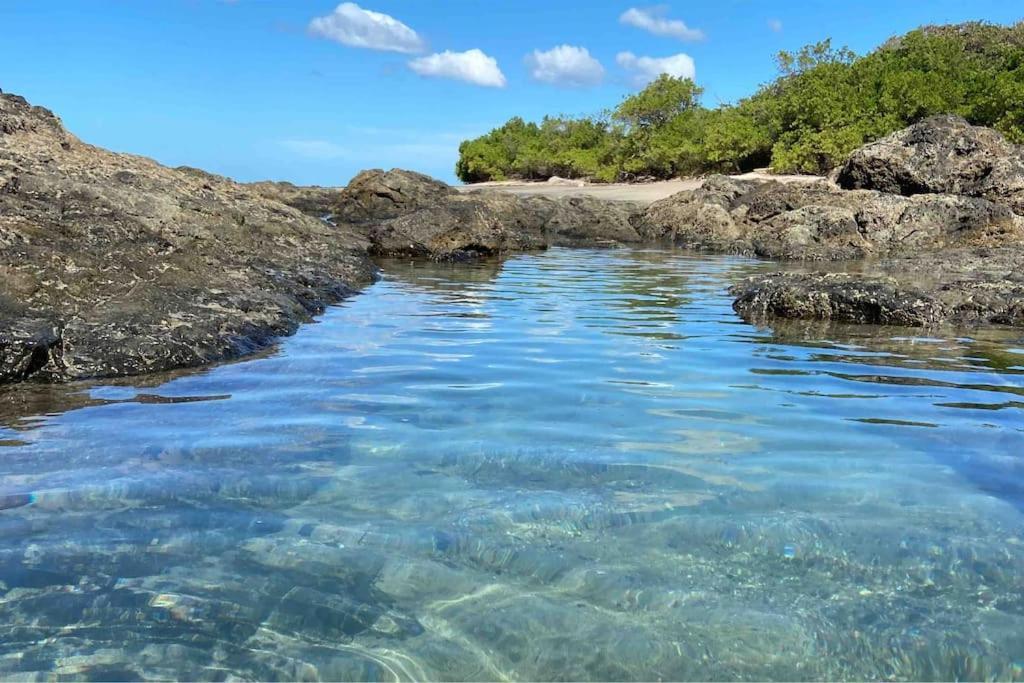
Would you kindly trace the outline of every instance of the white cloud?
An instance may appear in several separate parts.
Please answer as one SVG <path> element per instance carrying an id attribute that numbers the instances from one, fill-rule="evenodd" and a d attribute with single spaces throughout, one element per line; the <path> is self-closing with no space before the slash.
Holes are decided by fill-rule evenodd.
<path id="1" fill-rule="evenodd" d="M 280 141 L 281 146 L 299 156 L 310 159 L 319 160 L 332 160 L 344 158 L 350 155 L 348 149 L 331 141 L 304 139 L 290 139 Z"/>
<path id="2" fill-rule="evenodd" d="M 695 79 L 695 62 L 689 55 L 682 53 L 661 58 L 638 56 L 630 52 L 621 52 L 616 57 L 616 61 L 619 66 L 631 72 L 630 79 L 635 86 L 642 87 L 654 80 L 662 73 L 679 78 Z"/>
<path id="3" fill-rule="evenodd" d="M 525 60 L 533 79 L 555 85 L 574 87 L 579 87 L 598 84 L 603 80 L 604 69 L 598 60 L 592 57 L 586 48 L 565 45 L 561 45 L 546 51 L 534 50 Z"/>
<path id="4" fill-rule="evenodd" d="M 499 68 L 496 60 L 476 48 L 463 52 L 446 51 L 414 59 L 409 62 L 409 67 L 415 72 L 423 76 L 445 78 L 460 80 L 482 86 L 493 87 L 503 87 L 507 84 L 505 77 Z"/>
<path id="5" fill-rule="evenodd" d="M 425 41 L 410 27 L 394 18 L 385 14 L 363 9 L 354 3 L 346 2 L 337 6 L 333 13 L 312 19 L 308 27 L 309 33 L 349 46 L 410 54 L 424 51 L 426 47 Z"/>
<path id="6" fill-rule="evenodd" d="M 783 24 L 781 20 L 777 19 L 771 19 L 767 22 L 769 27 L 773 32 L 780 33 L 783 29 Z"/>
<path id="7" fill-rule="evenodd" d="M 682 20 L 669 19 L 663 15 L 668 10 L 664 7 L 655 7 L 643 9 L 633 7 L 629 9 L 620 16 L 620 23 L 642 29 L 655 35 L 675 38 L 684 41 L 698 41 L 706 38 L 702 30 L 689 28 Z"/>

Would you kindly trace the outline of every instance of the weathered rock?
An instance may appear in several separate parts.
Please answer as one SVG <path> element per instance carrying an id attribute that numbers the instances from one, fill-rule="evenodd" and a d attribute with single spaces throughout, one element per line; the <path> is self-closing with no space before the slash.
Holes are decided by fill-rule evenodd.
<path id="1" fill-rule="evenodd" d="M 381 221 L 405 215 L 417 210 L 437 205 L 456 193 L 455 189 L 442 182 L 420 173 L 396 169 L 385 172 L 379 169 L 372 169 L 358 173 L 342 191 L 334 214 L 337 221 L 358 224 Z"/>
<path id="2" fill-rule="evenodd" d="M 759 321 L 772 317 L 925 327 L 947 324 L 968 325 L 1024 325 L 1024 259 L 1017 248 L 990 249 L 982 248 L 926 253 L 867 264 L 858 272 L 776 273 L 752 277 L 733 288 L 734 308 L 748 320 Z"/>
<path id="3" fill-rule="evenodd" d="M 341 194 L 341 203 L 334 220 L 350 222 L 355 229 L 364 231 L 374 254 L 384 256 L 426 256 L 437 259 L 455 259 L 541 249 L 551 246 L 603 246 L 639 242 L 641 238 L 629 221 L 640 208 L 631 202 L 608 202 L 588 197 L 549 198 L 545 197 L 523 197 L 496 191 L 459 192 L 445 184 L 421 174 L 394 169 L 386 172 L 373 170 L 360 173 Z"/>
<path id="4" fill-rule="evenodd" d="M 1008 206 L 1017 213 L 1024 215 L 1024 149 L 1007 141 L 999 132 L 989 128 L 973 126 L 958 116 L 944 115 L 929 118 L 854 151 L 840 169 L 837 178 L 838 185 L 846 189 L 871 189 L 899 195 L 934 194 L 949 194 L 985 198 Z"/>
<path id="5" fill-rule="evenodd" d="M 306 186 L 299 186 L 285 181 L 261 181 L 247 184 L 247 187 L 266 198 L 291 206 L 308 215 L 324 220 L 333 220 L 341 201 L 342 188 L 338 187 Z"/>
<path id="6" fill-rule="evenodd" d="M 844 260 L 910 253 L 922 249 L 937 249 L 976 245 L 994 246 L 1019 242 L 1024 233 L 1024 220 L 1004 206 L 985 199 L 935 194 L 906 197 L 865 190 L 844 191 L 826 183 L 790 184 L 773 181 L 748 181 L 713 175 L 699 189 L 681 192 L 651 205 L 635 221 L 638 231 L 644 238 L 669 241 L 686 247 L 775 258 L 807 260 Z"/>
<path id="7" fill-rule="evenodd" d="M 192 169 L 171 169 L 144 158 L 113 153 L 84 144 L 65 131 L 54 114 L 13 95 L 0 95 L 0 376 L 1 383 L 34 377 L 51 380 L 129 374 L 202 364 L 250 352 L 295 329 L 299 323 L 372 279 L 373 269 L 362 237 L 350 229 L 329 225 L 224 178 Z"/>

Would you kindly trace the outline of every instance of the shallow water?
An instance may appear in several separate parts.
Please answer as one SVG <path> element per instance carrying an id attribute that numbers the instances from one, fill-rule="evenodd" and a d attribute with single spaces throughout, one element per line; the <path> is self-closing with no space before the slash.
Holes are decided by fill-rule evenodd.
<path id="1" fill-rule="evenodd" d="M 263 357 L 181 376 L 54 388 L 17 387 L 0 394 L 0 677 L 259 679 L 1024 679 L 1024 342 L 1021 333 L 995 330 L 924 337 L 912 330 L 804 325 L 760 329 L 744 323 L 731 311 L 727 284 L 769 264 L 664 251 L 556 251 L 469 266 L 386 262 L 384 279 Z"/>

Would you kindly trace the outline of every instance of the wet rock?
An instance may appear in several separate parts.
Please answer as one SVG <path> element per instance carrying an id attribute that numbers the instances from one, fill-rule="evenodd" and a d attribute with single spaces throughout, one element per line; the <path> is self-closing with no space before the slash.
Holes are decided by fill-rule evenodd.
<path id="1" fill-rule="evenodd" d="M 1024 214 L 1024 149 L 1006 140 L 998 131 L 969 124 L 958 116 L 944 115 L 929 118 L 854 151 L 839 170 L 836 182 L 845 189 L 871 189 L 893 194 L 908 195 L 927 193 L 982 197 L 1007 206 L 1017 213 Z"/>
<path id="2" fill-rule="evenodd" d="M 926 327 L 944 324 L 971 325 L 1024 325 L 1024 282 L 1019 251 L 1013 248 L 995 249 L 982 248 L 945 251 L 884 260 L 867 266 L 860 272 L 773 273 L 749 278 L 731 291 L 737 298 L 733 306 L 745 319 L 757 321 L 772 317 Z"/>
<path id="3" fill-rule="evenodd" d="M 333 227 L 227 179 L 193 169 L 171 169 L 144 158 L 113 153 L 79 142 L 52 113 L 11 94 L 0 96 L 0 383 L 34 378 L 52 380 L 132 374 L 204 364 L 254 351 L 289 333 L 315 313 L 372 280 L 373 270 L 363 238 L 351 229 Z"/>

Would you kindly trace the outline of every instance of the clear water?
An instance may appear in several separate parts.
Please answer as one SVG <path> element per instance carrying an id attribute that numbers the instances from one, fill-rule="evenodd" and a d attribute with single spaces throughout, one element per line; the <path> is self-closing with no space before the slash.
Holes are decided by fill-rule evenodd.
<path id="1" fill-rule="evenodd" d="M 251 679 L 1023 679 L 1024 665 L 1024 345 L 1019 332 L 992 331 L 927 338 L 908 330 L 800 325 L 770 330 L 745 325 L 731 310 L 727 284 L 768 264 L 663 251 L 557 251 L 470 266 L 387 263 L 383 280 L 261 358 L 182 376 L 55 388 L 7 388 L 0 401 L 0 677 Z"/>

